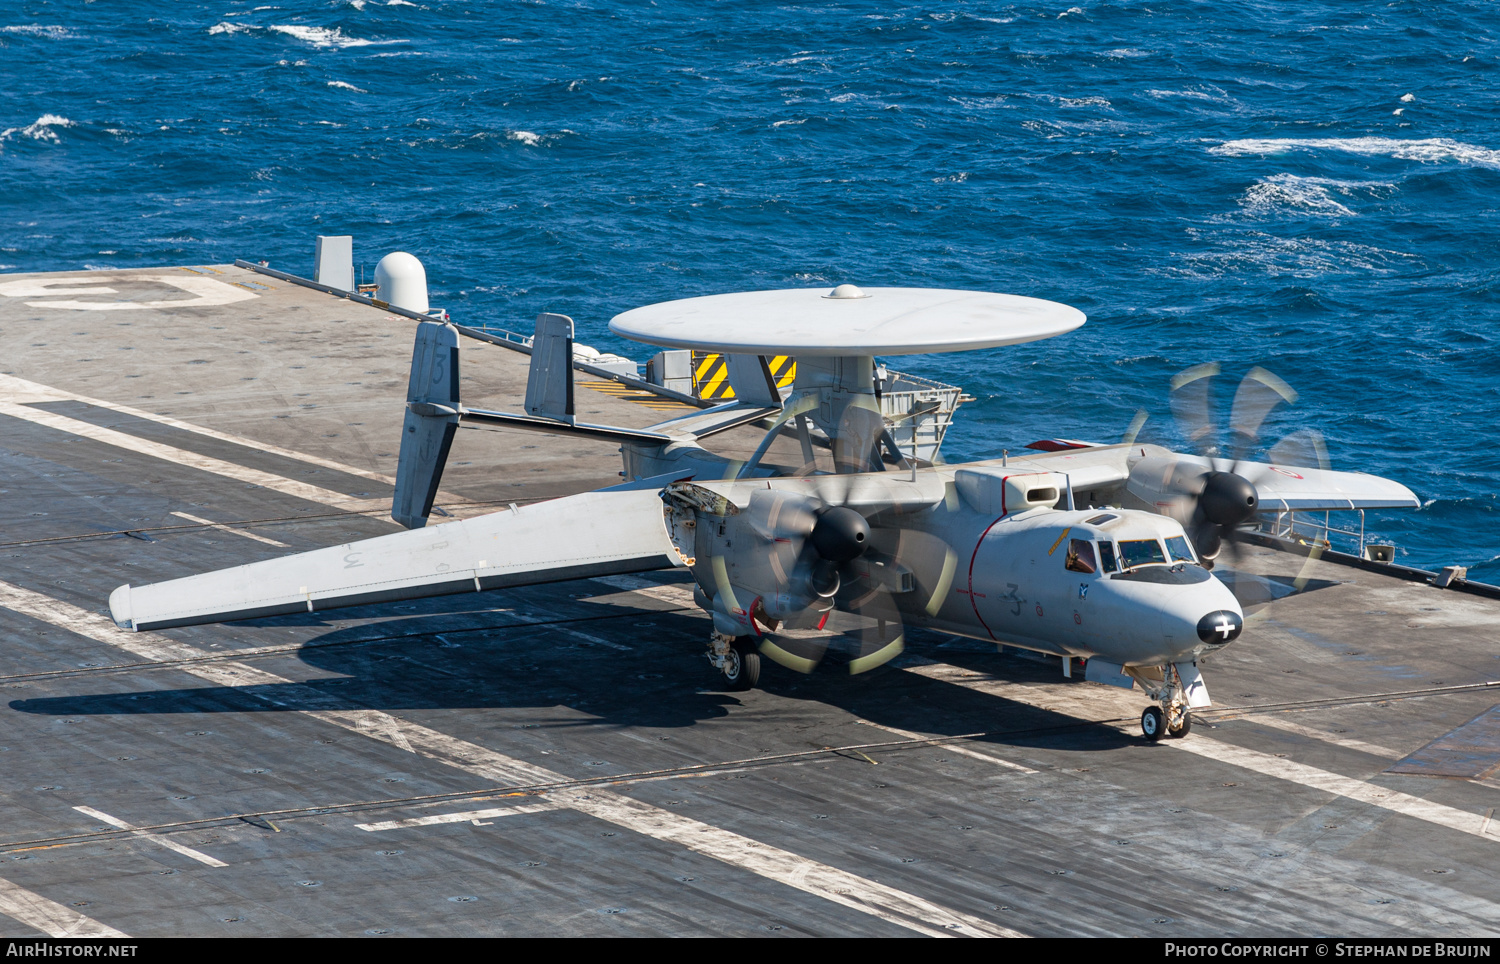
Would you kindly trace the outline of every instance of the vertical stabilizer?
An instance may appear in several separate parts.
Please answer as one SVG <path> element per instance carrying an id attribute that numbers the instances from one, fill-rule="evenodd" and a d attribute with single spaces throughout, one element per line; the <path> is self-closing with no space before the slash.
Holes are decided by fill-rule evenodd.
<path id="1" fill-rule="evenodd" d="M 459 355 L 456 329 L 450 325 L 425 322 L 417 325 L 391 518 L 408 529 L 423 528 L 431 511 L 459 419 Z"/>
<path id="2" fill-rule="evenodd" d="M 526 415 L 555 419 L 570 424 L 575 422 L 572 372 L 574 321 L 567 316 L 543 312 L 536 319 L 525 404 Z"/>
<path id="3" fill-rule="evenodd" d="M 761 408 L 782 406 L 782 398 L 765 356 L 736 354 L 727 354 L 726 359 L 728 379 L 734 388 L 735 396 L 741 403 Z"/>

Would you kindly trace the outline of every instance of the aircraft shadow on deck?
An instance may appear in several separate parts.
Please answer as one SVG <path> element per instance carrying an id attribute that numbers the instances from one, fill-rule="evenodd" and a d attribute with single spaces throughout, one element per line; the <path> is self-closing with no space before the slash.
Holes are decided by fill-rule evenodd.
<path id="1" fill-rule="evenodd" d="M 807 677 L 775 666 L 763 671 L 762 684 L 770 692 L 838 707 L 870 723 L 935 737 L 984 733 L 972 742 L 998 747 L 1030 747 L 1073 750 L 1102 750 L 1142 742 L 1110 726 L 947 682 L 903 671 L 901 659 L 860 676 L 849 676 L 846 662 L 834 656 Z M 996 652 L 994 645 L 975 641 L 971 647 L 950 637 L 920 630 L 909 633 L 906 653 L 929 656 L 956 668 L 994 677 L 1000 683 L 1043 683 L 1076 686 L 1086 699 L 1090 689 L 1105 693 L 1102 687 L 1079 680 L 1069 683 L 1061 678 L 1057 661 Z M 871 727 L 865 734 L 869 743 L 897 741 L 903 738 Z M 1141 708 L 1150 703 L 1141 693 Z"/>
<path id="2" fill-rule="evenodd" d="M 1237 571 L 1221 567 L 1213 572 L 1231 592 L 1242 607 L 1262 607 L 1288 596 L 1305 594 L 1342 585 L 1339 581 L 1323 579 L 1307 579 L 1298 587 L 1298 577 L 1285 575 L 1263 575 Z"/>
<path id="3" fill-rule="evenodd" d="M 542 711 L 565 707 L 577 714 L 540 723 L 549 727 L 618 726 L 680 728 L 729 715 L 748 698 L 721 689 L 722 680 L 701 655 L 705 621 L 681 612 L 619 607 L 612 618 L 577 619 L 554 625 L 484 625 L 502 612 L 481 595 L 425 601 L 425 613 L 334 629 L 281 656 L 256 658 L 252 665 L 286 676 L 282 661 L 295 659 L 327 675 L 303 681 L 230 687 L 207 685 L 22 699 L 7 704 L 15 711 L 48 716 L 88 716 L 292 712 L 345 710 L 490 709 Z M 1132 741 L 1115 729 L 886 666 L 856 677 L 848 675 L 846 660 L 835 652 L 815 673 L 806 676 L 766 662 L 761 685 L 770 694 L 828 704 L 872 722 L 939 737 L 985 731 L 994 744 L 1103 749 Z M 1031 660 L 939 646 L 951 637 L 914 630 L 908 652 L 932 652 L 946 662 L 1020 682 L 1056 680 L 1055 667 Z M 325 617 L 311 614 L 248 622 L 242 625 L 318 625 Z M 851 741 L 876 743 L 902 739 L 870 727 Z M 345 610 L 342 617 L 358 617 L 361 610 Z M 604 642 L 577 638 L 571 629 Z M 627 653 L 607 644 L 632 646 Z"/>

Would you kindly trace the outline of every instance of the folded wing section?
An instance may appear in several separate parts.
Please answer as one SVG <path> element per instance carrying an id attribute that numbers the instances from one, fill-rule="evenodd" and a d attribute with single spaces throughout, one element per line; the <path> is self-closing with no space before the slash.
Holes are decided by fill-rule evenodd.
<path id="1" fill-rule="evenodd" d="M 142 630 L 304 612 L 388 601 L 666 568 L 683 564 L 668 535 L 660 493 L 650 490 L 593 492 L 251 564 L 143 586 L 122 585 L 109 597 L 113 619 L 123 628 Z"/>
<path id="2" fill-rule="evenodd" d="M 1340 510 L 1382 508 L 1416 508 L 1421 505 L 1415 494 L 1404 485 L 1382 477 L 1361 473 L 1251 463 L 1242 465 L 1236 470 L 1253 480 L 1261 512 L 1296 510 Z"/>

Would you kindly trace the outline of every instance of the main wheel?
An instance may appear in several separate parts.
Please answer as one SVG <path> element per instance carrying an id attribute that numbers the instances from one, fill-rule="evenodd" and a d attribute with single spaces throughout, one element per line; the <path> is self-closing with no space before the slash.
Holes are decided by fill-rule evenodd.
<path id="1" fill-rule="evenodd" d="M 1164 714 L 1158 706 L 1150 706 L 1143 712 L 1141 720 L 1142 732 L 1146 739 L 1152 742 L 1160 741 L 1166 728 Z"/>
<path id="2" fill-rule="evenodd" d="M 742 691 L 752 689 L 757 685 L 761 666 L 761 657 L 753 642 L 741 637 L 733 642 L 730 653 L 726 661 L 724 673 L 730 689 L 734 691 Z"/>
<path id="3" fill-rule="evenodd" d="M 1171 738 L 1180 738 L 1185 736 L 1190 732 L 1192 723 L 1191 716 L 1188 711 L 1183 710 L 1175 726 L 1168 724 L 1167 735 Z"/>

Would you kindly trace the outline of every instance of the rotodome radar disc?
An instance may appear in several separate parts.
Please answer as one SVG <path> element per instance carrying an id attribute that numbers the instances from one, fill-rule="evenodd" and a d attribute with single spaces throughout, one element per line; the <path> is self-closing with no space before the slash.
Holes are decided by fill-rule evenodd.
<path id="1" fill-rule="evenodd" d="M 659 303 L 627 311 L 610 320 L 610 330 L 627 338 L 668 348 L 711 350 L 748 354 L 832 355 L 905 355 L 973 350 L 1034 341 L 1066 333 L 1084 324 L 1087 316 L 1071 306 L 1034 298 L 978 291 L 927 288 L 859 287 L 844 283 L 836 288 L 788 289 L 714 295 Z"/>

